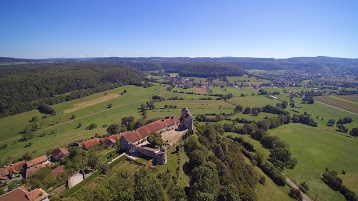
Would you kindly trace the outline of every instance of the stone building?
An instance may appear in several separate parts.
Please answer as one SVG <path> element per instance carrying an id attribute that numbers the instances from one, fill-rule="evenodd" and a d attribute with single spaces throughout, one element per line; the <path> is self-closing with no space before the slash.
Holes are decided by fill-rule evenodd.
<path id="1" fill-rule="evenodd" d="M 189 130 L 193 130 L 193 117 L 191 113 L 190 113 L 188 108 L 186 107 L 182 109 L 181 113 L 181 117 L 179 119 L 180 123 L 179 125 L 179 129 L 184 130 L 188 129 Z"/>
<path id="2" fill-rule="evenodd" d="M 145 145 L 147 144 L 140 145 L 141 143 L 146 142 L 148 136 L 153 133 L 160 133 L 177 128 L 179 121 L 175 116 L 167 117 L 148 124 L 144 126 L 132 131 L 128 131 L 122 134 L 122 136 L 120 139 L 120 149 L 130 153 L 139 153 L 146 156 L 153 158 L 153 164 L 165 164 L 167 161 L 167 152 L 165 148 L 157 149 L 150 148 Z"/>

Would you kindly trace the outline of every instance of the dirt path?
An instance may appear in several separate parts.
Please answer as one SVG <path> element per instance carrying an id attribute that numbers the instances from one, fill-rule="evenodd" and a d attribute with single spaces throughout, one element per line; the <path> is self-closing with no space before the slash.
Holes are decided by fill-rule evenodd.
<path id="1" fill-rule="evenodd" d="M 356 115 L 358 115 L 358 114 L 353 112 L 342 109 L 328 104 L 315 100 L 315 102 L 317 102 L 324 105 L 337 109 L 350 113 Z"/>
<path id="2" fill-rule="evenodd" d="M 286 176 L 286 181 L 288 185 L 292 188 L 297 189 L 299 190 L 299 187 L 294 183 L 287 177 Z M 311 201 L 311 199 L 304 193 L 300 190 L 302 197 L 302 200 L 305 201 Z"/>
<path id="3" fill-rule="evenodd" d="M 79 102 L 81 103 L 74 104 L 73 107 L 68 109 L 64 110 L 64 114 L 70 113 L 84 108 L 98 104 L 118 97 L 120 96 L 117 94 L 107 94 L 107 95 L 100 97 L 85 101 Z"/>

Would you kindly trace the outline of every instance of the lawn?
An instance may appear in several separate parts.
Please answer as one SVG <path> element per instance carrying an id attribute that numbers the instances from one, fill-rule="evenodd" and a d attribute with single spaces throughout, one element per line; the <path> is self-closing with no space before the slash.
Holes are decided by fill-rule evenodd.
<path id="1" fill-rule="evenodd" d="M 284 172 L 286 175 L 297 183 L 305 181 L 307 182 L 311 189 L 308 194 L 313 199 L 316 195 L 319 200 L 344 200 L 344 197 L 338 192 L 333 191 L 325 184 L 321 181 L 320 177 L 327 167 L 331 170 L 335 170 L 341 173 L 341 170 L 345 170 L 348 174 L 354 174 L 358 173 L 358 158 L 355 156 L 358 151 L 358 140 L 354 138 L 350 138 L 325 129 L 311 127 L 304 125 L 290 123 L 292 124 L 282 126 L 268 132 L 271 134 L 279 137 L 290 145 L 291 151 L 294 157 L 298 159 L 298 163 L 293 170 L 285 170 Z M 351 178 L 343 178 L 348 180 L 345 182 L 357 184 L 358 180 L 352 181 Z"/>

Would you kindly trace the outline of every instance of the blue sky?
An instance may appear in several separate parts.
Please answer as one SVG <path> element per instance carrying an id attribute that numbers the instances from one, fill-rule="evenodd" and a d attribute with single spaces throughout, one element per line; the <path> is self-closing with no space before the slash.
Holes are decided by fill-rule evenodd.
<path id="1" fill-rule="evenodd" d="M 120 57 L 157 56 L 170 57 L 179 56 L 200 57 L 204 56 L 211 57 L 231 56 L 244 57 L 265 57 L 284 58 L 298 56 L 326 56 L 358 58 L 358 1 L 354 0 L 349 1 L 343 0 L 338 1 L 320 0 L 220 0 L 216 1 L 186 0 L 116 0 L 111 1 L 103 0 L 92 1 L 66 0 L 57 1 L 39 0 L 32 1 L 2 0 L 0 6 L 0 56 L 23 58 L 84 57 L 95 57 L 116 56 Z"/>

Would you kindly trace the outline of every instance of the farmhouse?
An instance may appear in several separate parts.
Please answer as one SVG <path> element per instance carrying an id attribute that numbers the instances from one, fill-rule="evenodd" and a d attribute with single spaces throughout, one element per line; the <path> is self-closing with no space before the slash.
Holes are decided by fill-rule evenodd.
<path id="1" fill-rule="evenodd" d="M 59 174 L 65 171 L 65 166 L 63 165 L 61 165 L 57 167 L 52 170 L 51 169 L 51 174 L 54 178 L 55 177 Z"/>
<path id="2" fill-rule="evenodd" d="M 25 164 L 27 169 L 28 169 L 37 165 L 42 164 L 48 163 L 48 160 L 47 156 L 43 155 L 39 157 L 26 162 Z"/>
<path id="3" fill-rule="evenodd" d="M 39 170 L 46 167 L 46 164 L 39 164 L 37 165 L 36 165 L 30 168 L 26 169 L 25 179 L 26 179 L 30 176 L 37 173 Z"/>
<path id="4" fill-rule="evenodd" d="M 117 141 L 114 139 L 110 137 L 106 137 L 108 138 L 103 138 L 101 139 L 102 145 L 102 146 L 106 148 L 111 147 L 113 147 L 116 143 Z"/>
<path id="5" fill-rule="evenodd" d="M 80 142 L 80 147 L 85 150 L 86 150 L 93 147 L 97 146 L 101 144 L 100 139 L 96 138 L 95 138 L 88 140 L 81 143 Z"/>
<path id="6" fill-rule="evenodd" d="M 20 175 L 19 173 L 23 168 L 25 164 L 25 161 L 21 161 L 14 164 L 9 165 L 2 168 L 0 168 L 0 180 L 8 180 L 12 179 L 12 178 Z"/>
<path id="7" fill-rule="evenodd" d="M 65 148 L 58 148 L 54 150 L 51 154 L 51 159 L 54 161 L 58 161 L 69 155 L 69 151 Z"/>
<path id="8" fill-rule="evenodd" d="M 38 189 L 34 189 L 34 190 L 29 192 L 24 186 L 21 186 L 5 194 L 0 196 L 0 201 L 48 201 L 48 195 L 44 190 L 40 188 Z"/>

